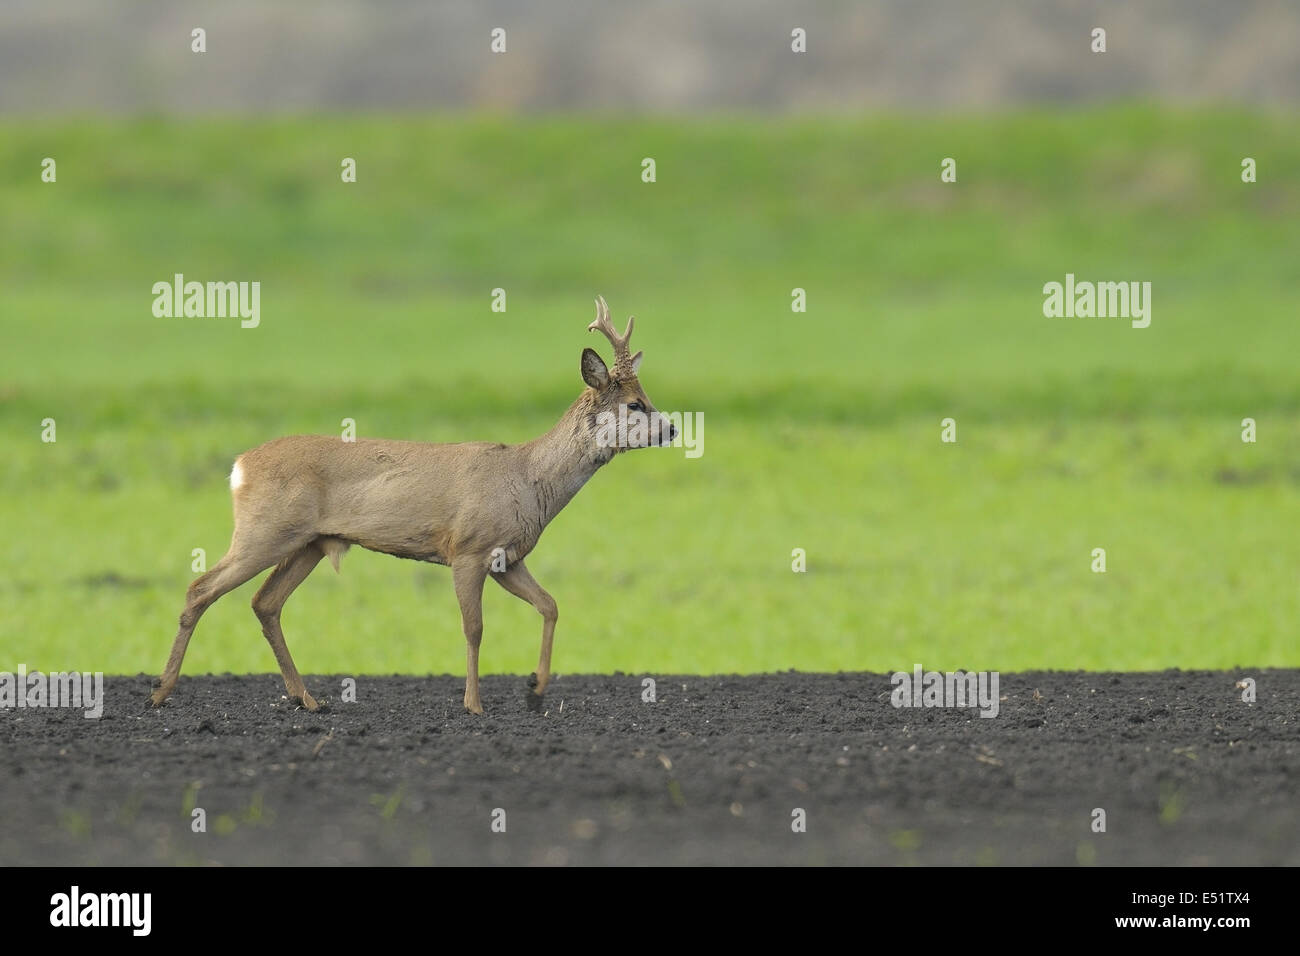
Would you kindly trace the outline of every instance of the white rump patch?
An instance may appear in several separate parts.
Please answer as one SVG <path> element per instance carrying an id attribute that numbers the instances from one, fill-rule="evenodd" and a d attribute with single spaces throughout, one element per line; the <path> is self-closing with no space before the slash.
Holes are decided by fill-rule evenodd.
<path id="1" fill-rule="evenodd" d="M 230 477 L 230 485 L 232 492 L 238 489 L 244 483 L 244 475 L 242 467 L 238 459 L 235 461 Z"/>

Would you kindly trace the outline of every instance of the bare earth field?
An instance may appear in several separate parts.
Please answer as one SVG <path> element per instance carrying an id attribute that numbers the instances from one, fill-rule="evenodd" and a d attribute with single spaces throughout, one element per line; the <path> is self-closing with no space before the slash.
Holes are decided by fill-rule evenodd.
<path id="1" fill-rule="evenodd" d="M 1294 799 L 1300 768 L 1300 670 L 1252 672 L 1003 673 L 1000 714 L 988 720 L 962 709 L 895 709 L 887 675 L 858 673 L 656 677 L 657 702 L 643 702 L 641 675 L 563 675 L 555 680 L 540 711 L 528 709 L 523 677 L 487 677 L 483 683 L 484 718 L 462 713 L 460 678 L 359 677 L 355 704 L 341 702 L 342 677 L 309 677 L 306 684 L 329 709 L 309 714 L 283 698 L 278 675 L 185 677 L 164 709 L 146 710 L 149 676 L 106 678 L 104 718 L 95 721 L 69 710 L 0 709 L 0 864 L 910 864 L 1300 864 L 1300 819 Z M 1245 675 L 1257 680 L 1258 701 L 1245 704 L 1235 683 Z M 1106 833 L 1092 832 L 1094 807 L 1106 811 Z M 206 814 L 206 832 L 192 832 L 195 807 Z M 796 808 L 804 811 L 807 832 L 792 832 Z"/>

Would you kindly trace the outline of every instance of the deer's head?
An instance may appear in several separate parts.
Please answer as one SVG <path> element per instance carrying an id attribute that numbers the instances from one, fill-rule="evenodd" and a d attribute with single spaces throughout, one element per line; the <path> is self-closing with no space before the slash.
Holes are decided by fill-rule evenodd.
<path id="1" fill-rule="evenodd" d="M 677 435 L 676 426 L 653 406 L 641 385 L 637 375 L 643 356 L 642 351 L 630 356 L 628 345 L 634 324 L 634 317 L 629 317 L 625 332 L 620 336 L 611 324 L 608 307 L 602 297 L 596 297 L 596 317 L 587 330 L 601 332 L 613 345 L 615 362 L 611 368 L 607 367 L 597 352 L 590 348 L 584 348 L 581 359 L 581 371 L 584 382 L 591 388 L 587 419 L 593 424 L 597 443 L 611 455 L 634 448 L 670 445 Z"/>

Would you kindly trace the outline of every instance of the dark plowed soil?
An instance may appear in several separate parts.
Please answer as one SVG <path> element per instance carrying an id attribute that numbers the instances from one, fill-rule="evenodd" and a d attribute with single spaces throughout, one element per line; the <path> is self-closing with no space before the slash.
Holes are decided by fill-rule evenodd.
<path id="1" fill-rule="evenodd" d="M 463 713 L 459 678 L 360 677 L 355 704 L 340 702 L 341 678 L 311 677 L 307 685 L 330 709 L 308 714 L 285 699 L 278 675 L 184 678 L 165 708 L 145 710 L 150 678 L 108 678 L 103 720 L 61 710 L 0 710 L 0 864 L 346 863 L 662 864 L 667 863 L 1300 864 L 1300 670 L 1255 672 L 1071 673 L 1001 674 L 1001 713 L 987 720 L 966 709 L 895 709 L 886 675 L 790 673 L 740 677 L 657 677 L 657 702 L 643 703 L 641 676 L 560 676 L 537 713 L 527 709 L 524 678 L 485 678 L 483 718 Z M 1236 682 L 1246 675 L 1257 681 L 1257 703 L 1245 703 Z M 205 810 L 207 832 L 192 832 L 193 808 Z M 1093 832 L 1094 808 L 1105 809 L 1106 832 Z M 806 815 L 806 832 L 792 832 L 798 809 Z"/>

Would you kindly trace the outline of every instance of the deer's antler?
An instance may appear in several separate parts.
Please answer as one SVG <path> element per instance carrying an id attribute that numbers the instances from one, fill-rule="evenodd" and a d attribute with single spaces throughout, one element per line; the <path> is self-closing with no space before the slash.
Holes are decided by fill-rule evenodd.
<path id="1" fill-rule="evenodd" d="M 596 319 L 588 327 L 588 331 L 599 331 L 612 343 L 616 363 L 626 363 L 631 361 L 628 344 L 634 327 L 634 317 L 629 317 L 625 332 L 622 336 L 618 335 L 610 320 L 609 309 L 602 296 L 597 296 L 596 301 Z"/>

